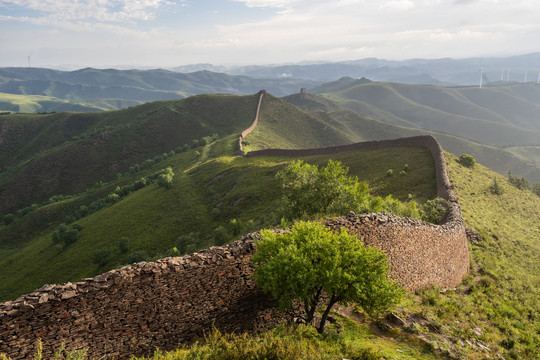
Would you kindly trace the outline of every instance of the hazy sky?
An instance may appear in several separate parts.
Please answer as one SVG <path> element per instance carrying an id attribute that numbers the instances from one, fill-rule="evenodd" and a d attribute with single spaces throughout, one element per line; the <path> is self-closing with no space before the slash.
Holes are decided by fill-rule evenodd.
<path id="1" fill-rule="evenodd" d="M 322 60 L 335 61 L 374 57 L 392 59 L 514 55 L 540 51 L 540 0 L 530 0 L 266 0 L 0 0 L 0 66 L 27 66 L 29 55 L 32 67 L 67 65 L 100 67 L 126 65 L 164 67 L 196 63 L 231 64 L 263 64 Z"/>

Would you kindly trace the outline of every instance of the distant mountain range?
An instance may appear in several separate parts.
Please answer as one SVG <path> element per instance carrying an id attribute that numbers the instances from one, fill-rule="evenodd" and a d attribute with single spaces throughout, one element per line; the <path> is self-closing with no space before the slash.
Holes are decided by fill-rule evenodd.
<path id="1" fill-rule="evenodd" d="M 479 85 L 481 76 L 483 83 L 498 82 L 538 82 L 540 59 L 540 52 L 517 56 L 456 59 L 447 58 L 437 59 L 412 59 L 400 61 L 369 58 L 351 61 L 302 64 L 270 65 L 261 66 L 257 65 L 234 67 L 215 66 L 211 64 L 200 64 L 175 67 L 173 71 L 188 72 L 206 70 L 234 75 L 244 75 L 257 78 L 272 79 L 305 79 L 321 82 L 331 81 L 346 76 L 357 78 L 365 77 L 375 81 L 414 84 L 424 84 L 448 86 L 465 85 Z"/>
<path id="2" fill-rule="evenodd" d="M 87 68 L 74 71 L 64 71 L 36 68 L 0 68 L 0 111 L 27 112 L 76 111 L 112 110 L 140 104 L 151 101 L 180 99 L 193 95 L 208 93 L 222 93 L 239 95 L 255 93 L 263 88 L 278 96 L 286 95 L 298 91 L 299 87 L 314 86 L 319 82 L 305 80 L 283 79 L 272 79 L 262 80 L 249 77 L 210 72 L 205 70 L 186 74 L 161 69 L 145 70 L 133 70 L 99 69 Z M 45 96 L 46 98 L 39 99 L 33 98 L 33 102 L 39 104 L 30 106 L 23 101 L 13 101 L 12 97 L 5 94 Z M 74 110 L 73 103 L 83 107 Z"/>

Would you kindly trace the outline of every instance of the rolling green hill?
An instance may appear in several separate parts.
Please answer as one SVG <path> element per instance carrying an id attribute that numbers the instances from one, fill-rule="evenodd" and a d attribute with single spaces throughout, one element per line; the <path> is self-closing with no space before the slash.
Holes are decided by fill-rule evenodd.
<path id="1" fill-rule="evenodd" d="M 274 157 L 251 158 L 234 156 L 234 135 L 202 147 L 169 157 L 143 172 L 123 177 L 95 190 L 35 210 L 7 226 L 0 227 L 0 268 L 4 269 L 0 283 L 0 299 L 8 299 L 29 291 L 46 283 L 72 281 L 97 274 L 128 261 L 131 253 L 144 251 L 149 257 L 161 257 L 171 253 L 171 249 L 176 246 L 183 253 L 227 241 L 243 232 L 280 224 L 276 211 L 280 195 L 274 179 L 276 172 L 293 159 Z M 433 162 L 428 151 L 424 149 L 407 148 L 399 151 L 395 149 L 355 152 L 304 158 L 310 163 L 325 164 L 329 158 L 337 160 L 350 167 L 350 174 L 369 182 L 375 194 L 382 195 L 394 194 L 397 198 L 408 199 L 410 195 L 421 201 L 436 197 Z M 51 240 L 52 233 L 64 218 L 99 196 L 105 196 L 117 186 L 129 183 L 167 166 L 171 166 L 175 174 L 173 186 L 169 189 L 161 188 L 154 183 L 76 222 L 83 227 L 79 240 L 62 251 Z M 108 249 L 112 253 L 105 267 L 93 263 L 94 252 L 99 249 Z M 408 175 L 391 179 L 385 175 L 389 168 L 400 168 L 409 163 Z M 121 238 L 129 239 L 129 251 L 122 253 L 118 245 Z M 26 238 L 14 242 L 13 234 L 27 234 Z M 220 228 L 225 230 L 226 239 L 219 237 Z"/>
<path id="2" fill-rule="evenodd" d="M 202 95 L 183 100 L 168 102 L 154 102 L 132 108 L 110 112 L 78 113 L 61 113 L 42 115 L 12 114 L 0 116 L 1 139 L 0 146 L 0 202 L 0 215 L 47 200 L 51 195 L 80 193 L 100 180 L 107 181 L 113 179 L 120 173 L 125 173 L 133 166 L 194 141 L 215 134 L 239 133 L 250 124 L 257 105 L 257 96 Z"/>
<path id="3" fill-rule="evenodd" d="M 346 135 L 350 142 L 390 139 L 402 137 L 421 135 L 432 135 L 441 143 L 444 149 L 458 156 L 465 153 L 474 155 L 480 163 L 502 174 L 507 174 L 509 170 L 514 174 L 528 178 L 531 183 L 540 182 L 540 154 L 536 151 L 538 147 L 526 146 L 503 148 L 484 144 L 465 139 L 460 137 L 438 132 L 421 129 L 404 122 L 398 125 L 366 116 L 362 116 L 355 112 L 340 107 L 338 103 L 320 95 L 308 94 L 295 94 L 284 97 L 283 99 L 308 112 L 312 117 L 320 119 L 341 131 L 341 133 Z M 286 138 L 292 134 L 298 134 L 304 131 L 294 127 L 295 122 L 284 122 L 281 126 L 284 130 L 281 136 Z M 376 114 L 387 119 L 396 117 L 388 113 L 377 110 Z"/>
<path id="4" fill-rule="evenodd" d="M 88 104 L 73 102 L 49 96 L 33 95 L 20 95 L 4 93 L 0 93 L 0 113 L 5 112 L 15 112 L 30 113 L 70 111 L 95 111 L 102 110 L 102 108 Z"/>
<path id="5" fill-rule="evenodd" d="M 513 92 L 515 96 L 507 95 L 507 102 L 521 95 L 519 102 L 527 101 L 530 95 L 529 88 L 536 90 L 535 85 L 519 86 L 509 86 L 485 89 L 469 88 L 442 88 L 431 86 L 419 86 L 396 84 L 374 83 L 359 80 L 355 83 L 349 77 L 319 87 L 320 91 L 339 88 L 348 89 L 352 92 L 361 89 L 367 101 L 344 99 L 341 94 L 346 90 L 323 94 L 295 94 L 282 98 L 314 116 L 322 116 L 345 127 L 349 137 L 355 141 L 368 140 L 377 140 L 424 134 L 432 135 L 442 144 L 444 149 L 458 155 L 465 153 L 473 154 L 479 162 L 502 174 L 510 172 L 528 178 L 531 183 L 540 182 L 540 160 L 534 144 L 540 141 L 540 133 L 534 130 L 539 125 L 532 114 L 526 115 L 522 123 L 529 127 L 516 130 L 517 126 L 508 124 L 513 118 L 509 115 L 499 115 L 497 111 L 482 107 L 466 100 L 465 96 L 480 90 L 504 93 Z M 442 119 L 450 126 L 455 126 L 463 133 L 477 129 L 478 133 L 497 138 L 503 143 L 509 139 L 506 135 L 519 136 L 521 141 L 529 145 L 509 146 L 502 144 L 491 144 L 474 140 L 467 135 L 461 137 L 450 133 L 430 130 L 415 122 L 416 117 L 404 119 L 399 112 L 405 107 L 414 112 L 424 113 L 428 122 L 443 123 Z M 422 105 L 401 95 L 399 90 L 419 102 L 432 103 L 432 106 L 463 114 L 468 112 L 470 116 L 485 117 L 474 124 L 475 120 L 461 122 L 463 115 L 456 115 Z M 529 109 L 535 109 L 539 100 L 533 99 L 529 104 Z M 392 105 L 395 97 L 400 98 L 395 102 L 403 106 Z M 443 112 L 443 118 L 437 118 Z M 492 115 L 493 121 L 487 120 Z M 459 94 L 461 90 L 465 95 Z M 526 133 L 526 137 L 521 136 Z"/>
<path id="6" fill-rule="evenodd" d="M 497 146 L 506 145 L 533 145 L 540 141 L 540 125 L 536 119 L 540 109 L 540 96 L 540 87 L 531 84 L 527 85 L 488 87 L 482 89 L 469 87 L 463 88 L 447 88 L 432 86 L 410 85 L 383 83 L 367 83 L 357 85 L 332 93 L 324 94 L 331 100 L 349 109 L 377 120 L 455 135 L 478 142 Z M 526 91 L 530 92 L 527 98 L 522 95 Z"/>

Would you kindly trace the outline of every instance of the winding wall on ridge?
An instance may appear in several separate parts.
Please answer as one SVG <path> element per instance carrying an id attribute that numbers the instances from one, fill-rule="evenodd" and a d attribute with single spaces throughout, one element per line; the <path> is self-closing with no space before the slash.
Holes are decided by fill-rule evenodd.
<path id="1" fill-rule="evenodd" d="M 32 293 L 0 305 L 0 352 L 16 359 L 31 358 L 37 338 L 42 338 L 44 345 L 43 356 L 48 357 L 63 342 L 68 350 L 87 348 L 91 357 L 111 356 L 121 359 L 134 355 L 151 355 L 156 346 L 163 350 L 173 349 L 180 343 L 188 343 L 208 332 L 215 326 L 222 331 L 255 331 L 267 329 L 284 320 L 283 316 L 271 308 L 272 301 L 250 280 L 253 270 L 250 259 L 255 249 L 253 241 L 259 235 L 255 232 L 227 246 L 215 247 L 178 258 L 165 258 L 155 262 L 134 264 L 74 283 L 59 285 L 46 285 Z M 435 160 L 438 196 L 449 200 L 451 205 L 441 224 L 435 225 L 387 214 L 353 214 L 324 222 L 333 229 L 348 227 L 368 244 L 377 246 L 389 256 L 391 274 L 407 288 L 413 290 L 433 285 L 449 288 L 456 286 L 468 271 L 469 260 L 466 233 L 457 199 L 448 178 L 442 149 L 436 140 L 428 135 L 410 138 L 363 143 L 317 149 L 295 150 L 265 150 L 250 152 L 246 156 L 303 156 L 336 152 L 408 146 L 424 146 L 430 150 Z"/>

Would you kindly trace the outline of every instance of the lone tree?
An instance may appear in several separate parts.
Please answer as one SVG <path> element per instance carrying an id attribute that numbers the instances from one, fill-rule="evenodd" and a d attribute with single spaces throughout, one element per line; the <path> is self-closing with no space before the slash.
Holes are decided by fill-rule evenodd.
<path id="1" fill-rule="evenodd" d="M 337 303 L 347 305 L 354 303 L 362 307 L 368 314 L 376 315 L 400 301 L 403 292 L 400 286 L 388 277 L 389 266 L 385 255 L 375 247 L 365 247 L 361 241 L 344 229 L 339 232 L 333 232 L 322 224 L 317 222 L 296 222 L 288 233 L 279 234 L 269 230 L 262 230 L 261 235 L 262 239 L 256 242 L 258 251 L 252 256 L 252 260 L 257 264 L 254 276 L 255 281 L 266 291 L 278 300 L 279 309 L 293 311 L 293 303 L 298 300 L 303 306 L 302 313 L 297 315 L 307 323 L 312 325 L 315 313 L 321 306 L 325 306 L 318 328 L 318 333 L 323 333 L 327 318 L 333 306 Z"/>
<path id="2" fill-rule="evenodd" d="M 468 154 L 464 154 L 459 157 L 459 163 L 463 166 L 469 168 L 473 168 L 475 165 L 476 164 L 476 160 L 474 156 Z"/>

